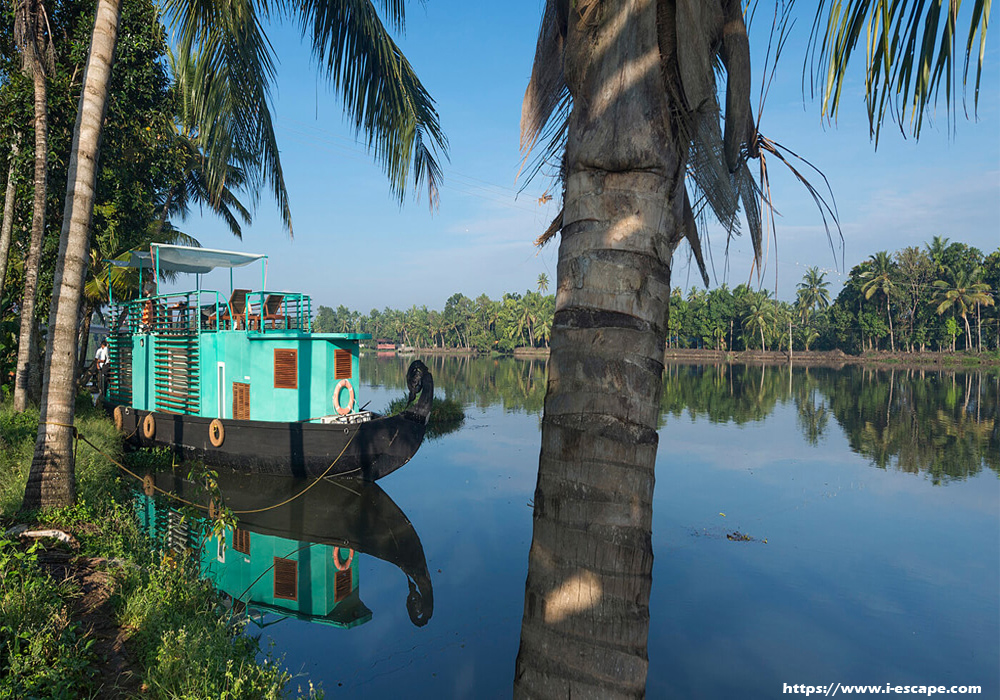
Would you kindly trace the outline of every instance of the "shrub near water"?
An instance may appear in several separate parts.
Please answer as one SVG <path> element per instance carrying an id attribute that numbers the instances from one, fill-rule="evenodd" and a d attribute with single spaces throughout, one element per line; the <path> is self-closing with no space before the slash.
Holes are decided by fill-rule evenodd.
<path id="1" fill-rule="evenodd" d="M 256 640 L 240 634 L 244 625 L 239 619 L 230 617 L 221 607 L 218 594 L 208 582 L 198 579 L 196 566 L 189 560 L 166 556 L 141 576 L 142 580 L 127 598 L 120 616 L 121 623 L 136 630 L 133 638 L 143 667 L 148 669 L 145 681 L 159 696 L 173 698 L 221 698 L 234 700 L 244 698 L 278 698 L 290 676 L 271 663 L 259 665 L 254 661 L 258 648 Z"/>
<path id="2" fill-rule="evenodd" d="M 212 585 L 199 579 L 196 563 L 155 553 L 133 516 L 130 493 L 135 482 L 100 453 L 128 463 L 133 469 L 171 464 L 172 456 L 164 450 L 141 450 L 122 456 L 121 439 L 109 420 L 87 402 L 78 405 L 76 423 L 80 433 L 97 446 L 96 450 L 80 440 L 77 452 L 78 503 L 71 507 L 18 515 L 38 427 L 38 411 L 15 413 L 8 401 L 0 409 L 0 534 L 16 518 L 66 530 L 78 537 L 81 555 L 95 557 L 114 579 L 113 612 L 148 697 L 195 699 L 279 698 L 290 676 L 269 658 L 258 665 L 258 641 L 242 634 L 242 622 L 229 616 Z M 68 698 L 109 695 L 114 689 L 99 686 L 102 660 L 93 650 L 94 641 L 72 617 L 79 588 L 71 578 L 56 582 L 38 562 L 38 545 L 26 547 L 0 535 L 0 699 L 29 697 Z M 310 687 L 310 698 L 318 694 Z"/>
<path id="3" fill-rule="evenodd" d="M 432 401 L 431 409 L 426 430 L 427 439 L 434 439 L 457 430 L 463 424 L 465 417 L 464 410 L 461 403 L 455 400 L 447 398 L 441 399 L 435 397 Z M 396 415 L 404 410 L 407 404 L 406 396 L 394 400 L 389 404 L 383 413 L 388 416 Z"/>

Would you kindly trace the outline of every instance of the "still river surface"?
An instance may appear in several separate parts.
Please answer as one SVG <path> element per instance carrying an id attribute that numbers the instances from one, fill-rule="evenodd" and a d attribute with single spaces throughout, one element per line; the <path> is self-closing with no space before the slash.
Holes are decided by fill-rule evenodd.
<path id="1" fill-rule="evenodd" d="M 673 365 L 665 378 L 653 511 L 653 577 L 650 603 L 648 697 L 683 698 L 777 697 L 785 684 L 982 685 L 982 697 L 1000 698 L 1000 379 L 997 373 L 810 368 Z M 260 618 L 262 639 L 298 677 L 291 686 L 321 683 L 329 696 L 482 698 L 510 696 L 521 627 L 545 384 L 545 362 L 502 359 L 423 357 L 434 373 L 437 394 L 462 401 L 467 416 L 460 428 L 425 442 L 411 463 L 378 483 L 414 527 L 431 581 L 420 582 L 425 604 L 415 625 L 407 608 L 412 572 L 359 551 L 353 564 L 358 596 L 372 617 L 347 629 L 269 613 Z M 408 358 L 363 358 L 361 400 L 377 411 L 402 394 Z"/>

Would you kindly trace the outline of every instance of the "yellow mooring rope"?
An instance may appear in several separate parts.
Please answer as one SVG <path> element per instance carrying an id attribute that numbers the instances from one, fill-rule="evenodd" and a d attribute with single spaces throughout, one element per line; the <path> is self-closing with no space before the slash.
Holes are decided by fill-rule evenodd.
<path id="1" fill-rule="evenodd" d="M 75 425 L 49 421 L 43 421 L 44 425 L 54 425 L 71 429 L 76 442 L 82 441 L 87 444 L 103 457 L 127 474 L 158 492 L 176 501 L 201 510 L 210 511 L 211 507 L 189 501 L 174 493 L 163 489 L 149 482 L 109 455 L 83 435 Z M 285 505 L 302 496 L 320 481 L 325 478 L 338 462 L 352 442 L 358 431 L 351 436 L 339 454 L 323 473 L 298 493 L 276 504 L 261 508 L 245 510 L 231 511 L 234 515 L 251 514 L 269 511 Z M 139 429 L 138 428 L 125 438 L 130 438 Z M 74 466 L 77 450 L 74 445 Z"/>

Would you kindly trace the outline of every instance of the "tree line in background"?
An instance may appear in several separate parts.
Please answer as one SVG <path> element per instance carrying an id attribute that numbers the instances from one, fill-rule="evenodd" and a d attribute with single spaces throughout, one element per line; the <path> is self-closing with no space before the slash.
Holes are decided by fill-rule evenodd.
<path id="1" fill-rule="evenodd" d="M 923 247 L 908 247 L 891 254 L 882 250 L 853 268 L 838 297 L 831 299 L 826 273 L 813 266 L 802 277 L 794 303 L 774 299 L 767 290 L 755 290 L 745 283 L 731 289 L 726 284 L 711 290 L 694 287 L 685 295 L 679 286 L 671 291 L 667 347 L 725 350 L 788 350 L 790 338 L 793 350 L 840 350 L 852 354 L 875 350 L 910 351 L 980 351 L 1000 349 L 1000 309 L 995 302 L 1000 285 L 1000 249 L 986 256 L 976 248 L 938 236 Z M 538 288 L 523 295 L 506 293 L 496 301 L 483 294 L 473 300 L 460 293 L 452 294 L 441 311 L 414 306 L 407 310 L 373 309 L 366 315 L 344 307 L 319 307 L 314 327 L 321 332 L 360 332 L 409 346 L 509 353 L 518 347 L 548 348 L 555 305 L 554 296 L 544 294 L 549 284 L 546 274 L 539 277 Z"/>
<path id="2" fill-rule="evenodd" d="M 527 290 L 524 294 L 506 293 L 496 301 L 483 294 L 473 300 L 460 293 L 453 294 L 446 302 L 442 311 L 413 306 L 409 310 L 373 309 L 365 315 L 341 305 L 335 309 L 319 306 L 313 329 L 322 332 L 349 332 L 370 333 L 374 339 L 386 338 L 401 345 L 428 348 L 448 348 L 487 352 L 511 353 L 517 347 L 548 347 L 555 309 L 555 296 L 545 294 L 548 288 L 548 277 L 543 273 L 539 278 L 536 291 Z"/>

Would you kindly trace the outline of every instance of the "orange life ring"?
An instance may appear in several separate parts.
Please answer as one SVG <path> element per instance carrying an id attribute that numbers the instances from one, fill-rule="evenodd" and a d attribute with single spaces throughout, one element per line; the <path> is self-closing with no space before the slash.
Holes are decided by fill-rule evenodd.
<path id="1" fill-rule="evenodd" d="M 333 552 L 333 561 L 338 571 L 345 571 L 350 570 L 354 554 L 354 549 L 348 549 L 349 554 L 346 560 L 342 562 L 340 558 L 340 553 L 341 549 L 339 546 L 335 546 Z"/>
<path id="2" fill-rule="evenodd" d="M 123 431 L 124 421 L 124 411 L 122 406 L 116 406 L 113 413 L 115 429 L 119 432 Z"/>
<path id="3" fill-rule="evenodd" d="M 141 320 L 144 325 L 149 325 L 151 320 L 152 314 L 152 301 L 146 301 L 142 308 L 141 316 Z"/>
<path id="4" fill-rule="evenodd" d="M 355 395 L 353 387 L 347 379 L 343 379 L 336 385 L 333 396 L 333 403 L 338 415 L 344 416 L 350 413 L 355 404 Z M 341 390 L 346 387 L 348 389 L 349 395 L 349 401 L 346 407 L 341 406 L 339 399 Z"/>
<path id="5" fill-rule="evenodd" d="M 221 447 L 225 438 L 225 430 L 221 421 L 217 418 L 211 421 L 209 428 L 209 436 L 211 444 L 215 447 Z"/>
<path id="6" fill-rule="evenodd" d="M 146 439 L 153 439 L 155 435 L 155 419 L 152 413 L 146 415 L 143 421 L 143 434 Z"/>

